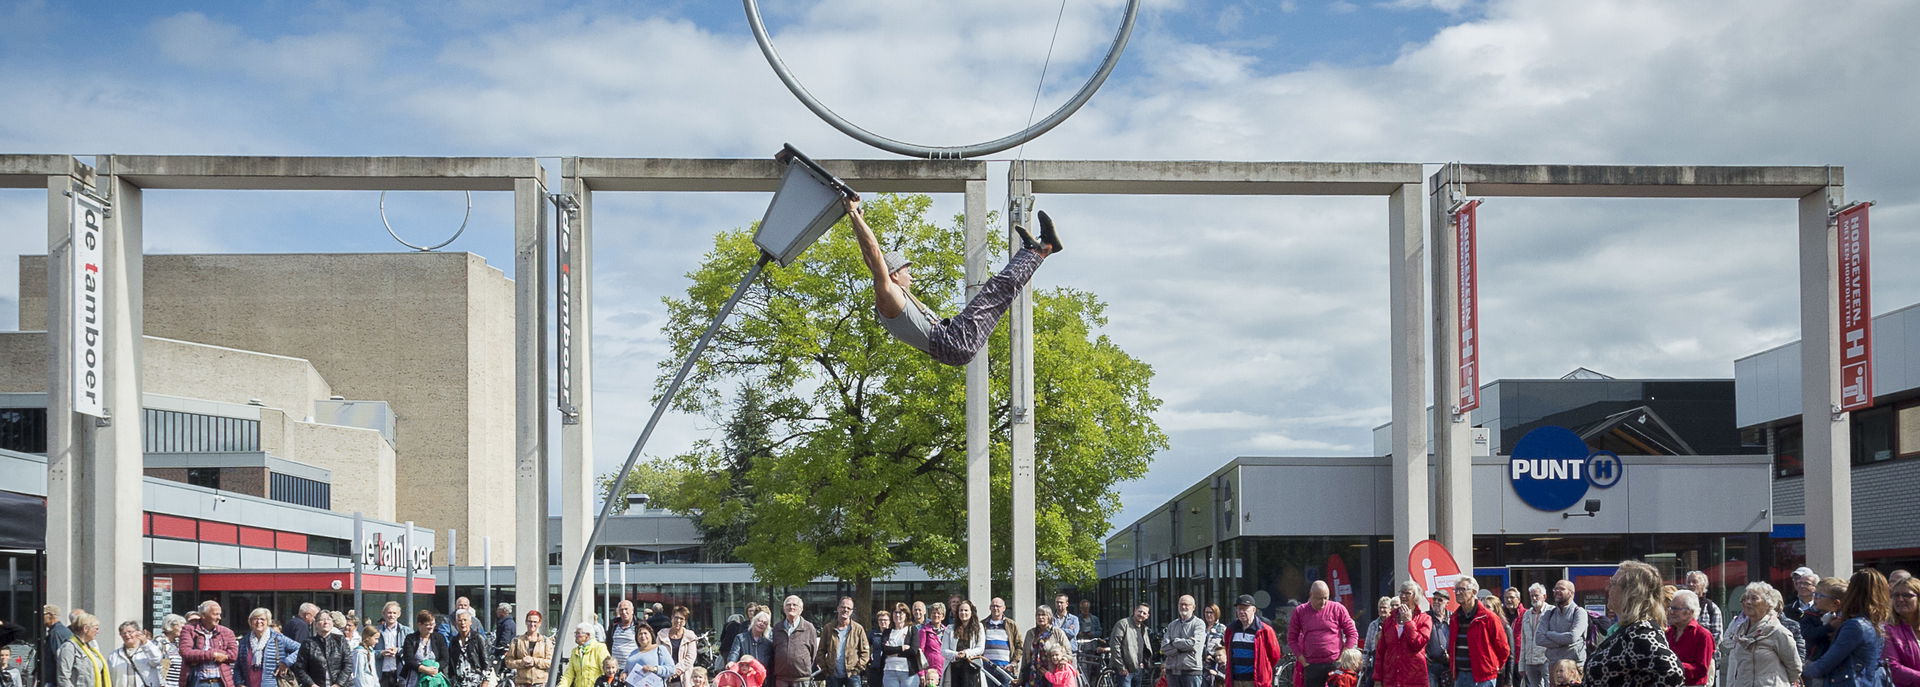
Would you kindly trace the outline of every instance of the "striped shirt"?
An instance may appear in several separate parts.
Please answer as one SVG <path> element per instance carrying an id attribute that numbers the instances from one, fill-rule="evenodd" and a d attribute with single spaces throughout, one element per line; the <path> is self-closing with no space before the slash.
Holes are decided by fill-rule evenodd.
<path id="1" fill-rule="evenodd" d="M 1250 627 L 1242 629 L 1229 629 L 1230 661 L 1234 681 L 1251 680 L 1254 672 L 1259 624 L 1257 621 Z"/>
<path id="2" fill-rule="evenodd" d="M 615 625 L 609 629 L 609 654 L 624 666 L 634 653 L 638 651 L 638 646 L 634 636 L 635 632 L 635 623 L 620 625 L 617 620 Z"/>
<path id="3" fill-rule="evenodd" d="M 982 622 L 984 633 L 984 657 L 996 665 L 1004 667 L 1011 663 L 1011 654 L 1012 640 L 1006 628 L 1006 619 L 997 620 L 987 619 Z"/>

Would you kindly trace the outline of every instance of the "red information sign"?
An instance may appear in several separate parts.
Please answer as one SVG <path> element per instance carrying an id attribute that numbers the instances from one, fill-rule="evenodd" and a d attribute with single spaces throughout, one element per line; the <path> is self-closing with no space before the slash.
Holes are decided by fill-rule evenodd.
<path id="1" fill-rule="evenodd" d="M 1464 413 L 1479 406 L 1477 357 L 1478 349 L 1477 326 L 1477 235 L 1477 207 L 1481 201 L 1475 200 L 1467 203 L 1454 213 L 1457 235 L 1458 338 L 1459 362 L 1458 396 L 1456 400 L 1456 412 Z"/>
<path id="2" fill-rule="evenodd" d="M 1841 212 L 1837 217 L 1839 296 L 1840 408 L 1845 411 L 1871 407 L 1874 396 L 1872 385 L 1872 329 L 1868 225 L 1868 204 L 1862 203 Z"/>
<path id="3" fill-rule="evenodd" d="M 1434 589 L 1446 589 L 1452 595 L 1451 589 L 1462 573 L 1461 568 L 1447 549 L 1436 540 L 1423 540 L 1415 545 L 1410 551 L 1407 569 L 1412 572 L 1412 577 L 1422 589 L 1422 602 L 1430 601 Z M 1446 612 L 1451 613 L 1457 610 L 1457 600 L 1450 598 Z"/>
<path id="4" fill-rule="evenodd" d="M 1350 612 L 1355 612 L 1355 596 L 1353 583 L 1342 558 L 1339 554 L 1332 554 L 1327 562 L 1326 582 L 1329 586 L 1332 600 L 1347 607 Z"/>

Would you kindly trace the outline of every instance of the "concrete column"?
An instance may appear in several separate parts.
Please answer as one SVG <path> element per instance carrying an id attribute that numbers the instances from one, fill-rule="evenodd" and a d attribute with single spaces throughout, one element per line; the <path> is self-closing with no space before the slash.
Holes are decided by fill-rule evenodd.
<path id="1" fill-rule="evenodd" d="M 1011 474 L 1012 488 L 1011 511 L 1011 540 L 1012 588 L 1009 613 L 1022 628 L 1032 627 L 1037 603 L 1037 570 L 1035 530 L 1035 467 L 1032 288 L 1030 284 L 1021 290 L 1009 309 L 1010 335 Z M 1017 246 L 1019 239 L 1010 229 L 1013 224 L 1031 225 L 1031 183 L 1026 181 L 1021 162 L 1015 162 L 1009 177 L 1009 245 Z"/>
<path id="2" fill-rule="evenodd" d="M 991 513 L 991 472 L 989 424 L 989 347 L 982 350 L 966 367 L 966 479 L 967 483 L 968 597 L 979 603 L 991 597 L 992 564 Z M 987 207 L 985 179 L 967 181 L 965 195 L 965 247 L 967 298 L 973 298 L 992 274 L 986 227 Z"/>
<path id="3" fill-rule="evenodd" d="M 1425 386 L 1421 377 L 1425 366 L 1423 306 L 1426 297 L 1422 275 L 1425 251 L 1422 233 L 1421 184 L 1406 184 L 1388 197 L 1388 232 L 1390 311 L 1390 364 L 1392 380 L 1392 449 L 1391 475 L 1393 566 L 1404 566 L 1413 545 L 1429 535 L 1428 460 L 1426 441 Z"/>
<path id="4" fill-rule="evenodd" d="M 547 528 L 549 467 L 547 458 L 546 299 L 545 279 L 546 253 L 545 220 L 548 201 L 540 179 L 516 179 L 514 195 L 515 233 L 516 418 L 515 579 L 516 599 L 523 609 L 548 609 L 548 535 Z"/>
<path id="5" fill-rule="evenodd" d="M 1835 414 L 1839 392 L 1839 353 L 1836 344 L 1839 334 L 1836 229 L 1828 214 L 1844 202 L 1844 187 L 1834 184 L 1799 199 L 1799 222 L 1802 416 L 1807 565 L 1822 575 L 1845 577 L 1853 571 L 1851 481 L 1850 414 Z"/>
<path id="6" fill-rule="evenodd" d="M 78 564 L 74 534 L 86 531 L 80 527 L 83 518 L 78 505 L 87 492 L 80 488 L 81 463 L 85 442 L 91 438 L 92 418 L 71 412 L 74 389 L 71 373 L 75 362 L 71 351 L 73 312 L 71 305 L 70 193 L 80 192 L 83 184 L 69 176 L 49 176 L 48 180 L 47 337 L 48 382 L 47 415 L 48 502 L 46 544 L 47 583 L 46 602 L 68 609 L 80 598 L 77 586 L 84 574 Z"/>
<path id="7" fill-rule="evenodd" d="M 99 615 L 104 626 L 131 620 L 145 623 L 142 532 L 144 446 L 142 429 L 143 259 L 142 189 L 117 176 L 107 178 L 112 204 L 104 227 L 105 287 L 104 315 L 105 345 L 105 405 L 110 421 L 96 428 L 81 486 L 90 495 L 83 518 L 85 535 L 72 541 L 84 563 L 74 569 L 91 578 L 80 585 L 84 591 L 74 603 Z"/>
<path id="8" fill-rule="evenodd" d="M 560 509 L 560 524 L 562 547 L 562 580 L 571 581 L 574 570 L 586 549 L 596 515 L 593 464 L 592 382 L 591 363 L 593 270 L 592 265 L 592 195 L 585 182 L 570 178 L 566 189 L 576 197 L 578 206 L 569 234 L 572 279 L 566 296 L 571 318 L 572 334 L 568 348 L 571 370 L 569 379 L 575 413 L 561 426 L 562 462 L 562 487 Z M 570 631 L 562 644 L 571 647 Z"/>
<path id="9" fill-rule="evenodd" d="M 1457 229 L 1451 221 L 1449 195 L 1443 185 L 1430 190 L 1430 239 L 1433 333 L 1433 457 L 1439 465 L 1438 482 L 1434 491 L 1434 529 L 1439 542 L 1448 548 L 1464 571 L 1471 572 L 1473 551 L 1470 425 L 1466 416 L 1455 413 L 1459 393 L 1458 372 L 1459 301 L 1457 271 Z M 1396 448 L 1402 445 L 1396 435 Z"/>

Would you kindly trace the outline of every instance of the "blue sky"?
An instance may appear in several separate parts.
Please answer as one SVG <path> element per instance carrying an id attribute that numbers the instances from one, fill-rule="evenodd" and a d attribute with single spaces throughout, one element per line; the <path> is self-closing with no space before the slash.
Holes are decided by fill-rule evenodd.
<path id="1" fill-rule="evenodd" d="M 1108 85 L 1073 119 L 1023 150 L 1028 158 L 1845 165 L 1851 198 L 1875 200 L 1876 312 L 1920 302 L 1920 240 L 1910 228 L 1920 217 L 1920 128 L 1911 125 L 1920 5 L 1892 0 L 1566 3 L 1549 0 L 1350 2 L 1148 1 L 1126 57 Z M 789 140 L 817 157 L 884 157 L 823 125 L 780 87 L 751 41 L 737 3 L 686 0 L 545 4 L 492 0 L 429 2 L 70 3 L 0 3 L 0 152 L 760 157 Z M 1235 455 L 1352 455 L 1372 452 L 1370 429 L 1388 418 L 1383 202 L 1364 198 L 1043 197 L 1040 202 L 1076 234 L 1076 250 L 1049 264 L 1036 283 L 1090 289 L 1111 302 L 1109 335 L 1157 369 L 1162 423 L 1174 440 L 1147 478 L 1122 486 L 1124 525 Z M 1487 376 L 1555 377 L 1581 365 L 1618 376 L 1730 377 L 1733 359 L 1797 338 L 1791 201 L 1493 200 L 1482 209 Z M 826 103 L 880 134 L 934 145 L 984 141 L 1023 127 L 1060 5 L 1018 1 L 764 0 L 782 55 Z M 757 218 L 766 199 L 746 193 L 601 197 L 595 346 L 602 470 L 611 469 L 633 439 L 664 345 L 659 297 L 679 293 L 713 232 Z M 380 226 L 375 193 L 150 193 L 147 245 L 154 252 L 396 251 Z M 1039 110 L 1047 113 L 1076 88 L 1102 55 L 1121 10 L 1121 0 L 1068 0 Z M 42 195 L 0 190 L 0 329 L 11 326 L 18 296 L 13 255 L 45 251 Z M 436 241 L 459 223 L 459 194 L 409 192 L 388 199 L 397 228 L 415 241 Z M 477 193 L 473 226 L 451 249 L 476 252 L 510 273 L 508 198 Z M 656 438 L 653 453 L 669 453 L 713 432 L 702 420 L 674 417 Z M 950 217 L 958 200 L 941 198 L 935 212 Z"/>

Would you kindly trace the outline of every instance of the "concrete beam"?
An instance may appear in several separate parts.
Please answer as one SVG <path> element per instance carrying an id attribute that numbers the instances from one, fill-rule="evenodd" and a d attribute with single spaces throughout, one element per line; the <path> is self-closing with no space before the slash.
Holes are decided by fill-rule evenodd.
<path id="1" fill-rule="evenodd" d="M 438 190 L 513 191 L 516 179 L 544 178 L 536 159 L 521 157 L 319 157 L 113 155 L 116 172 L 146 189 L 251 190 Z"/>
<path id="2" fill-rule="evenodd" d="M 96 184 L 94 168 L 68 155 L 14 155 L 0 155 L 0 188 L 35 189 L 46 187 L 49 177 L 68 177 L 90 187 Z"/>
<path id="3" fill-rule="evenodd" d="M 1168 194 L 1223 195 L 1391 195 L 1407 184 L 1422 184 L 1423 168 L 1415 163 L 1238 162 L 1212 161 L 1059 161 L 1033 160 L 1024 162 L 1034 193 L 1114 194 L 1137 195 Z"/>
<path id="4" fill-rule="evenodd" d="M 1424 262 L 1426 257 L 1423 232 L 1421 184 L 1406 184 L 1388 199 L 1389 307 L 1392 437 L 1390 479 L 1392 503 L 1393 564 L 1397 569 L 1408 560 L 1413 545 L 1428 537 L 1430 530 L 1426 399 L 1423 375 L 1427 354 L 1423 347 L 1426 342 Z M 1396 579 L 1407 579 L 1413 571 L 1401 570 Z"/>
<path id="5" fill-rule="evenodd" d="M 991 517 L 992 495 L 989 423 L 991 393 L 989 371 L 990 347 L 982 349 L 965 369 L 966 464 L 967 503 L 972 504 L 967 510 L 968 572 L 968 599 L 990 599 L 993 573 Z M 965 263 L 966 295 L 969 300 L 978 295 L 986 281 L 992 277 L 987 239 L 987 192 L 985 180 L 967 181 L 965 197 Z"/>
<path id="6" fill-rule="evenodd" d="M 1844 184 L 1842 168 L 1819 166 L 1680 166 L 1451 164 L 1442 166 L 1431 178 L 1432 188 L 1439 189 L 1450 183 L 1465 183 L 1467 197 L 1513 196 L 1518 197 L 1646 197 L 1669 198 L 1770 198 L 1797 199 L 1829 186 Z"/>
<path id="7" fill-rule="evenodd" d="M 144 448 L 143 437 L 142 368 L 144 336 L 142 191 L 119 176 L 110 177 L 112 206 L 107 218 L 105 237 L 106 282 L 104 303 L 105 403 L 111 424 L 93 428 L 79 485 L 88 495 L 80 500 L 82 528 L 72 537 L 76 552 L 75 573 L 87 576 L 75 584 L 81 591 L 74 603 L 97 614 L 103 626 L 127 621 L 150 622 L 142 613 L 144 595 L 142 513 Z"/>
<path id="8" fill-rule="evenodd" d="M 546 324 L 547 320 L 546 248 L 545 217 L 549 202 L 540 177 L 517 180 L 515 194 L 515 485 L 515 593 L 522 610 L 539 610 L 548 614 L 548 530 L 547 526 L 549 467 Z"/>
<path id="9" fill-rule="evenodd" d="M 1451 199 L 1443 185 L 1429 188 L 1429 240 L 1432 332 L 1430 342 L 1432 353 L 1432 458 L 1438 466 L 1434 495 L 1434 532 L 1438 541 L 1450 551 L 1463 570 L 1473 569 L 1473 497 L 1471 474 L 1471 426 L 1468 415 L 1454 413 L 1459 397 L 1459 348 L 1458 232 L 1449 215 Z M 1396 450 L 1400 446 L 1396 427 Z"/>
<path id="10" fill-rule="evenodd" d="M 777 190 L 785 167 L 770 158 L 760 159 L 606 158 L 567 158 L 563 169 L 567 178 L 582 178 L 590 189 L 601 191 L 668 191 L 691 192 L 723 191 L 768 192 Z M 966 181 L 987 179 L 986 162 L 962 160 L 860 160 L 817 160 L 825 169 L 862 192 L 964 193 Z"/>
<path id="11" fill-rule="evenodd" d="M 1038 599 L 1037 581 L 1035 409 L 1033 302 L 1033 286 L 1029 284 L 1021 289 L 1006 314 L 1010 335 L 1009 365 L 1010 375 L 1009 404 L 1011 408 L 1010 430 L 1011 480 L 1011 567 L 1012 589 L 1008 614 L 1021 627 L 1033 627 Z M 1015 225 L 1031 226 L 1032 190 L 1021 169 L 1023 160 L 1010 167 L 1008 185 L 1009 212 L 1008 243 L 1015 246 L 1018 239 L 1011 228 Z"/>
<path id="12" fill-rule="evenodd" d="M 1825 576 L 1844 576 L 1852 572 L 1854 554 L 1851 475 L 1850 413 L 1835 413 L 1840 398 L 1839 297 L 1837 226 L 1830 221 L 1830 212 L 1844 203 L 1844 188 L 1836 185 L 1802 197 L 1798 204 L 1798 233 L 1801 333 L 1802 454 L 1805 478 L 1802 483 L 1806 521 L 1806 558 L 1808 566 Z"/>
<path id="13" fill-rule="evenodd" d="M 582 557 L 586 554 L 596 515 L 597 488 L 594 467 L 594 396 L 592 355 L 594 274 L 593 240 L 593 193 L 578 180 L 569 178 L 566 182 L 567 191 L 574 194 L 579 206 L 568 236 L 572 278 L 568 292 L 557 296 L 566 299 L 572 332 L 565 353 L 569 358 L 573 418 L 561 425 L 561 469 L 560 524 L 562 580 L 570 584 Z M 569 648 L 573 646 L 571 632 L 559 644 Z"/>

